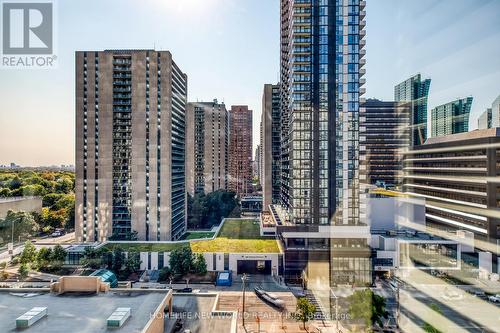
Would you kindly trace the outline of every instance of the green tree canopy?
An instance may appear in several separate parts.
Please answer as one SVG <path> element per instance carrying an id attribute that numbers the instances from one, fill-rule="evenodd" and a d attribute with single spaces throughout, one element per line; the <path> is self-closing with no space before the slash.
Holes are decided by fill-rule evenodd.
<path id="1" fill-rule="evenodd" d="M 387 312 L 385 308 L 385 298 L 374 293 L 369 289 L 355 291 L 352 295 L 347 298 L 349 305 L 349 313 L 353 319 L 361 319 L 367 327 L 370 327 L 376 323 L 383 327 L 382 318 L 387 318 Z"/>
<path id="2" fill-rule="evenodd" d="M 297 321 L 301 321 L 303 324 L 305 330 L 307 321 L 312 320 L 316 311 L 316 306 L 310 302 L 307 298 L 303 297 L 302 297 L 297 300 L 296 311 L 297 312 L 292 313 L 293 319 L 294 317 Z"/>
<path id="3" fill-rule="evenodd" d="M 31 241 L 26 241 L 22 252 L 20 258 L 20 263 L 28 265 L 36 261 L 37 251 L 35 247 Z"/>

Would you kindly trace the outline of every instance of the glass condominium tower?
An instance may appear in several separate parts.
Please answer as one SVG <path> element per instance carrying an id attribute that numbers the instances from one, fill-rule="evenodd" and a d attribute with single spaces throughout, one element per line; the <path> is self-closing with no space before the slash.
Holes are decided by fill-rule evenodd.
<path id="1" fill-rule="evenodd" d="M 364 71 L 365 1 L 355 0 L 281 0 L 281 90 L 282 136 L 281 179 L 282 183 L 281 204 L 287 209 L 287 218 L 295 224 L 318 225 L 359 225 L 359 219 L 359 111 L 360 97 L 364 92 Z"/>
<path id="2" fill-rule="evenodd" d="M 412 106 L 410 145 L 413 146 L 424 144 L 428 136 L 427 123 L 427 117 L 428 97 L 431 81 L 431 79 L 426 79 L 422 80 L 421 74 L 417 74 L 395 86 L 394 91 L 394 100 L 397 102 L 411 102 Z"/>

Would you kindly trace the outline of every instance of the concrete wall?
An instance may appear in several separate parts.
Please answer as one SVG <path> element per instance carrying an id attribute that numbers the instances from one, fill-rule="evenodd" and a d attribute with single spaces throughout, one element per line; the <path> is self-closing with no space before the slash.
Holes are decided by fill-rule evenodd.
<path id="1" fill-rule="evenodd" d="M 173 292 L 174 291 L 170 290 L 160 305 L 156 308 L 155 312 L 151 315 L 150 319 L 144 328 L 140 333 L 163 333 L 165 329 L 165 314 L 164 310 L 168 305 L 169 313 L 169 317 L 172 312 Z"/>
<path id="2" fill-rule="evenodd" d="M 64 276 L 59 278 L 57 282 L 52 283 L 50 287 L 52 292 L 58 293 L 73 292 L 105 292 L 109 291 L 109 284 L 101 281 L 100 277 L 94 276 Z"/>
<path id="3" fill-rule="evenodd" d="M 278 253 L 231 253 L 229 256 L 229 269 L 235 272 L 237 271 L 237 260 L 271 260 L 272 273 L 277 276 L 278 272 Z M 224 271 L 224 253 L 207 253 L 203 253 L 207 266 L 207 271 Z M 158 264 L 159 252 L 152 252 L 150 257 L 151 261 L 149 266 L 149 257 L 148 252 L 140 252 L 141 263 L 140 268 L 142 270 L 150 269 L 155 270 L 160 266 Z M 164 259 L 163 267 L 169 267 L 170 252 L 164 252 Z M 214 263 L 214 254 L 216 259 Z"/>
<path id="4" fill-rule="evenodd" d="M 5 218 L 9 210 L 16 212 L 24 211 L 25 212 L 41 212 L 42 206 L 42 197 L 17 197 L 15 198 L 8 198 L 0 200 L 0 218 Z"/>

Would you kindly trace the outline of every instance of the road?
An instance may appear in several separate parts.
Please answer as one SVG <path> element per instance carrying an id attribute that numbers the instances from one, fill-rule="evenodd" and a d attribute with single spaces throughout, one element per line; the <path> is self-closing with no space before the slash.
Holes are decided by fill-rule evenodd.
<path id="1" fill-rule="evenodd" d="M 58 244 L 62 245 L 70 242 L 74 240 L 75 236 L 74 232 L 68 233 L 62 236 L 53 238 L 49 237 L 45 238 L 34 238 L 31 240 L 37 249 L 44 247 L 52 247 Z M 6 249 L 0 252 L 0 263 L 6 262 L 10 261 L 10 255 Z M 13 254 L 16 255 L 20 254 L 24 248 L 24 243 L 14 247 Z"/>
<path id="2" fill-rule="evenodd" d="M 422 327 L 426 322 L 442 332 L 468 332 L 473 333 L 478 332 L 498 332 L 500 325 L 500 305 L 488 302 L 487 300 L 472 296 L 464 291 L 465 287 L 460 287 L 443 284 L 414 284 L 400 288 L 400 306 L 401 310 L 400 325 L 404 332 L 424 332 Z M 382 282 L 379 288 L 375 288 L 374 292 L 386 298 L 386 308 L 395 319 L 397 306 L 395 291 L 391 288 L 387 282 Z M 454 297 L 446 296 L 450 294 L 458 295 Z"/>

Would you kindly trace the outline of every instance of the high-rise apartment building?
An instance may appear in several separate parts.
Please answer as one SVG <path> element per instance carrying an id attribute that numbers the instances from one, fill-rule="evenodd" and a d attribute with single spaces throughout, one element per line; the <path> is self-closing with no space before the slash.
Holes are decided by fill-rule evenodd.
<path id="1" fill-rule="evenodd" d="M 365 0 L 330 1 L 326 0 L 281 0 L 281 159 L 281 205 L 272 208 L 272 213 L 277 223 L 277 231 L 285 249 L 285 277 L 300 276 L 305 270 L 311 280 L 326 282 L 333 285 L 345 283 L 366 283 L 371 281 L 370 252 L 368 246 L 369 230 L 363 223 L 363 208 L 360 202 L 359 129 L 359 110 L 364 92 L 365 54 Z M 313 266 L 319 261 L 326 263 L 316 270 Z M 338 251 L 345 247 L 352 247 L 353 251 Z"/>
<path id="2" fill-rule="evenodd" d="M 360 123 L 360 153 L 361 165 L 365 171 L 367 183 L 380 186 L 399 187 L 402 181 L 403 171 L 402 165 L 403 161 L 403 153 L 408 150 L 410 142 L 409 134 L 410 134 L 409 126 L 411 122 L 411 104 L 407 102 L 382 101 L 375 99 L 369 99 L 361 106 Z"/>
<path id="3" fill-rule="evenodd" d="M 492 109 L 490 108 L 488 108 L 479 116 L 478 121 L 478 129 L 485 129 L 492 128 Z"/>
<path id="4" fill-rule="evenodd" d="M 195 193 L 208 193 L 220 190 L 227 190 L 228 180 L 228 152 L 229 130 L 229 119 L 228 112 L 224 104 L 215 100 L 212 102 L 198 102 L 188 103 L 186 112 L 187 132 L 186 148 L 187 154 L 186 163 L 187 171 L 187 190 L 192 196 Z"/>
<path id="5" fill-rule="evenodd" d="M 265 84 L 263 93 L 262 102 L 261 140 L 261 154 L 262 158 L 261 165 L 261 181 L 263 196 L 263 211 L 268 210 L 269 204 L 278 204 L 280 200 L 281 183 L 280 178 L 281 169 L 280 165 L 281 145 L 280 146 L 281 138 L 280 89 L 279 85 Z"/>
<path id="6" fill-rule="evenodd" d="M 343 2 L 300 0 L 281 0 L 281 68 L 283 133 L 284 137 L 282 202 L 287 208 L 295 224 L 359 224 L 359 174 L 358 161 L 359 139 L 358 133 L 360 96 L 364 93 L 364 51 L 365 1 L 356 0 Z"/>
<path id="7" fill-rule="evenodd" d="M 461 133 L 469 131 L 469 118 L 473 97 L 466 97 L 468 98 L 459 99 L 436 107 L 431 110 L 431 123 L 432 137 Z"/>
<path id="8" fill-rule="evenodd" d="M 174 62 L 170 52 L 150 50 L 107 50 L 103 51 L 76 51 L 76 198 L 75 219 L 76 239 L 80 242 L 104 241 L 112 237 L 116 239 L 137 239 L 146 241 L 173 240 L 179 239 L 186 231 L 185 147 L 185 111 L 187 92 L 187 77 Z"/>
<path id="9" fill-rule="evenodd" d="M 254 175 L 258 177 L 260 182 L 261 182 L 262 178 L 262 167 L 263 159 L 261 147 L 262 145 L 262 130 L 261 133 L 261 138 L 259 146 L 258 144 L 255 150 L 255 154 L 253 163 Z M 262 129 L 262 123 L 261 125 L 260 129 L 261 127 Z"/>
<path id="10" fill-rule="evenodd" d="M 500 95 L 493 101 L 491 109 L 492 117 L 491 115 L 492 122 L 492 126 L 490 127 L 500 127 Z"/>
<path id="11" fill-rule="evenodd" d="M 252 111 L 246 106 L 232 106 L 229 113 L 229 171 L 228 189 L 235 192 L 238 196 L 243 197 L 252 193 Z"/>
<path id="12" fill-rule="evenodd" d="M 424 143 L 428 136 L 427 125 L 427 109 L 429 89 L 430 89 L 431 79 L 422 80 L 420 73 L 395 86 L 394 93 L 394 100 L 397 102 L 412 102 L 412 115 L 411 132 L 410 136 L 411 140 L 410 144 L 413 146 L 419 145 Z"/>

